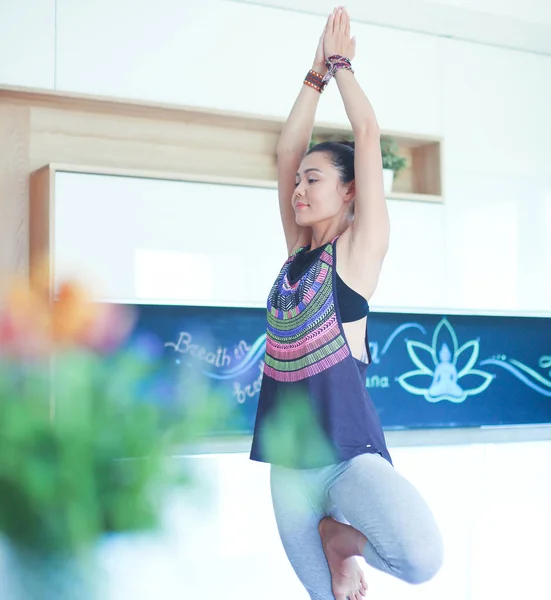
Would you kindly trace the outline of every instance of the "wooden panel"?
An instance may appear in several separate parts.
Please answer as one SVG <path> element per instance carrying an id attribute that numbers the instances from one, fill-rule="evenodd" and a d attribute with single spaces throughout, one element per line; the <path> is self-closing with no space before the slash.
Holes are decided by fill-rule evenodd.
<path id="1" fill-rule="evenodd" d="M 227 176 L 190 173 L 185 171 L 173 172 L 164 170 L 143 169 L 145 168 L 135 169 L 120 167 L 107 167 L 94 165 L 59 163 L 50 163 L 49 167 L 51 172 L 51 176 L 54 177 L 56 172 L 65 172 L 87 174 L 109 175 L 125 177 L 166 180 L 217 184 L 222 185 L 268 188 L 277 188 L 277 181 L 273 179 L 256 179 Z"/>
<path id="2" fill-rule="evenodd" d="M 428 194 L 441 195 L 442 191 L 441 182 L 440 143 L 432 143 L 414 148 L 412 152 L 412 170 L 414 175 L 412 188 L 419 194 Z"/>
<path id="3" fill-rule="evenodd" d="M 392 191 L 390 194 L 386 194 L 388 199 L 416 202 L 443 203 L 444 199 L 442 196 L 438 195 L 423 194 L 409 193 L 405 193 Z"/>
<path id="4" fill-rule="evenodd" d="M 89 112 L 107 114 L 116 114 L 125 117 L 138 117 L 149 118 L 159 121 L 163 120 L 198 123 L 238 129 L 260 130 L 278 133 L 285 120 L 275 118 L 228 111 L 162 103 L 155 103 L 144 101 L 123 100 L 106 96 L 98 96 L 31 89 L 0 85 L 0 102 L 14 104 L 28 105 L 62 109 L 66 111 Z"/>
<path id="5" fill-rule="evenodd" d="M 54 229 L 54 209 L 55 195 L 54 190 L 55 178 L 52 168 L 45 167 L 32 174 L 30 181 L 30 226 L 29 243 L 30 263 L 31 267 L 38 266 L 46 271 L 41 271 L 41 276 L 46 277 L 50 286 L 50 293 L 53 293 L 54 255 L 53 249 Z M 33 272 L 31 268 L 31 277 Z"/>
<path id="6" fill-rule="evenodd" d="M 392 191 L 394 192 L 404 194 L 415 192 L 417 191 L 414 187 L 414 178 L 412 157 L 413 149 L 408 145 L 400 143 L 398 144 L 399 152 L 398 150 L 399 155 L 405 157 L 407 162 L 406 166 L 394 179 Z"/>
<path id="7" fill-rule="evenodd" d="M 0 286 L 5 285 L 5 277 L 15 273 L 28 273 L 29 205 L 29 108 L 24 106 L 13 106 L 9 104 L 0 104 L 0 272 L 3 276 L 4 284 L 0 281 Z"/>
<path id="8" fill-rule="evenodd" d="M 227 180 L 276 182 L 275 148 L 283 123 L 280 119 L 170 105 L 160 105 L 73 94 L 64 94 L 0 87 L 0 100 L 31 107 L 31 126 L 30 169 L 35 170 L 52 163 L 63 163 L 69 165 L 87 165 L 98 171 L 110 168 L 145 172 L 168 173 L 179 178 L 185 177 Z M 424 194 L 430 202 L 441 195 L 440 168 L 440 141 L 429 136 L 384 131 L 383 135 L 395 138 L 403 155 L 408 159 L 408 166 L 395 181 L 394 191 L 401 194 L 414 194 L 421 200 Z M 351 135 L 350 127 L 321 122 L 316 125 L 315 134 L 324 139 L 341 139 Z"/>
<path id="9" fill-rule="evenodd" d="M 52 162 L 99 165 L 112 167 L 239 177 L 257 179 L 273 179 L 275 171 L 275 149 L 277 141 L 277 133 L 223 127 L 197 122 L 168 121 L 108 114 L 33 107 L 32 118 L 31 168 L 36 169 Z"/>

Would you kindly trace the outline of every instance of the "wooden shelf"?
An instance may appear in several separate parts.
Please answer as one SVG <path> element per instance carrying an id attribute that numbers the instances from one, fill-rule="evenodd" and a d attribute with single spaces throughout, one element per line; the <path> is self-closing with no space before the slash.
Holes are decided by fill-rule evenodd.
<path id="1" fill-rule="evenodd" d="M 407 167 L 398 175 L 394 183 L 393 192 L 420 196 L 419 200 L 426 196 L 427 201 L 434 201 L 433 198 L 442 198 L 441 167 L 441 140 L 418 140 L 414 142 L 398 135 L 391 136 L 392 137 L 397 142 L 400 155 L 405 157 L 407 161 Z"/>
<path id="2" fill-rule="evenodd" d="M 443 203 L 444 199 L 443 196 L 439 195 L 422 194 L 410 193 L 396 192 L 392 191 L 392 192 L 386 195 L 388 199 L 394 200 L 398 200 L 420 202 Z"/>
<path id="3" fill-rule="evenodd" d="M 144 179 L 159 179 L 175 181 L 182 181 L 254 187 L 277 189 L 277 183 L 274 179 L 266 180 L 258 180 L 216 176 L 198 175 L 146 169 L 129 169 L 79 164 L 50 163 L 46 167 L 35 172 L 32 176 L 43 171 L 49 171 L 52 178 L 56 172 L 62 172 L 139 178 Z M 388 199 L 419 202 L 427 202 L 440 203 L 444 201 L 442 196 L 392 191 L 386 195 Z"/>
<path id="4" fill-rule="evenodd" d="M 395 179 L 392 192 L 386 196 L 393 199 L 434 202 L 443 202 L 441 167 L 442 139 L 423 135 L 408 134 L 391 131 L 382 131 L 382 138 L 394 140 L 398 147 L 398 154 L 407 159 L 406 167 Z M 318 141 L 352 139 L 352 132 L 350 128 L 341 128 L 325 124 L 319 124 L 315 127 L 314 134 Z"/>
<path id="5" fill-rule="evenodd" d="M 52 163 L 99 166 L 131 171 L 139 170 L 174 176 L 225 182 L 234 179 L 245 185 L 276 181 L 276 144 L 285 119 L 258 115 L 250 115 L 191 107 L 156 104 L 109 98 L 0 86 L 0 105 L 10 106 L 27 118 L 30 172 Z M 383 131 L 382 136 L 397 141 L 400 155 L 406 158 L 407 166 L 395 180 L 392 197 L 408 200 L 437 202 L 442 200 L 441 167 L 441 140 L 430 136 Z M 352 136 L 351 127 L 320 122 L 316 124 L 314 135 L 321 139 L 346 139 Z"/>

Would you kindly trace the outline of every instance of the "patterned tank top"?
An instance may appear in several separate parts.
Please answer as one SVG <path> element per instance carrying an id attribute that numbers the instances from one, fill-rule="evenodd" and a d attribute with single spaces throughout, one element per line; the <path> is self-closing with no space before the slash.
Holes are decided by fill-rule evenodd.
<path id="1" fill-rule="evenodd" d="M 289 278 L 289 270 L 296 257 L 307 249 L 301 247 L 287 259 L 271 289 L 267 304 L 267 337 L 264 369 L 250 457 L 254 460 L 295 468 L 314 468 L 345 461 L 364 453 L 378 453 L 391 462 L 377 411 L 366 389 L 366 371 L 368 364 L 353 357 L 344 332 L 336 292 L 336 259 L 337 239 L 327 244 L 319 256 L 292 285 Z M 365 348 L 369 348 L 366 331 Z"/>

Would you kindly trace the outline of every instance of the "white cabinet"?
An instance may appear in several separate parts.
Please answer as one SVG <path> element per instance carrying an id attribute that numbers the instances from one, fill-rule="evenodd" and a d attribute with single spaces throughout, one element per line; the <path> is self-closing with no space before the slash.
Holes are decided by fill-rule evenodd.
<path id="1" fill-rule="evenodd" d="M 54 250 L 56 283 L 72 274 L 83 278 L 100 298 L 118 301 L 229 306 L 264 306 L 269 290 L 287 255 L 280 220 L 276 189 L 272 189 L 59 172 L 55 176 L 55 230 Z M 446 238 L 444 226 L 444 205 L 391 201 L 392 241 L 373 306 L 423 309 L 445 307 L 447 298 L 446 263 Z"/>
<path id="2" fill-rule="evenodd" d="M 273 281 L 287 257 L 275 189 L 231 186 L 174 181 L 58 172 L 55 177 L 54 250 L 56 284 L 74 274 L 92 288 L 98 299 L 121 302 L 229 306 L 264 306 Z"/>
<path id="3" fill-rule="evenodd" d="M 49 89 L 54 89 L 55 23 L 55 0 L 0 0 L 0 85 Z"/>

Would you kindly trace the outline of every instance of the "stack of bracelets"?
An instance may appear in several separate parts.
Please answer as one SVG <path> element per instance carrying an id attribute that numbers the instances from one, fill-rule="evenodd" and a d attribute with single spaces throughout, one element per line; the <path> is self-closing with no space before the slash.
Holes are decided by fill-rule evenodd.
<path id="1" fill-rule="evenodd" d="M 303 83 L 315 89 L 320 93 L 322 93 L 329 82 L 335 75 L 339 69 L 346 69 L 354 73 L 352 68 L 350 59 L 339 55 L 333 55 L 326 60 L 327 73 L 323 76 L 312 69 L 307 74 Z"/>

